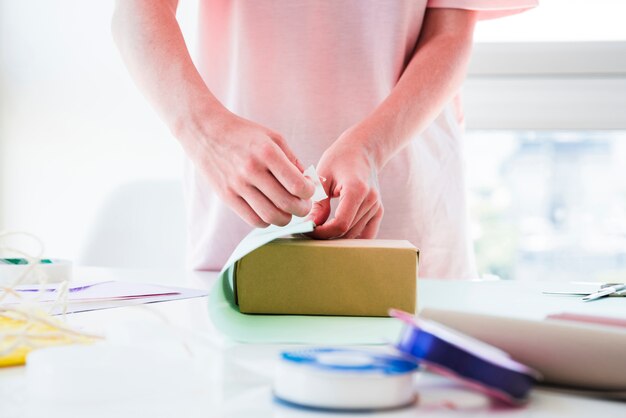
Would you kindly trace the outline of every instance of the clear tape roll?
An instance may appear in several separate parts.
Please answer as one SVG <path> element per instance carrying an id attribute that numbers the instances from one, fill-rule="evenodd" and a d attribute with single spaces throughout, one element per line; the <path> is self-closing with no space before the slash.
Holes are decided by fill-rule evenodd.
<path id="1" fill-rule="evenodd" d="M 0 264 L 0 285 L 12 285 L 20 276 L 25 275 L 20 282 L 20 284 L 38 284 L 43 282 L 48 283 L 58 283 L 71 280 L 73 268 L 71 261 L 59 259 L 50 259 L 51 263 L 39 263 L 34 266 L 31 264 Z"/>
<path id="2" fill-rule="evenodd" d="M 278 401 L 294 406 L 326 410 L 351 411 L 368 411 L 398 408 L 412 404 L 415 399 L 413 380 L 417 365 L 413 362 L 397 355 L 359 350 L 318 348 L 314 349 L 282 353 L 276 372 L 274 383 L 274 395 Z"/>

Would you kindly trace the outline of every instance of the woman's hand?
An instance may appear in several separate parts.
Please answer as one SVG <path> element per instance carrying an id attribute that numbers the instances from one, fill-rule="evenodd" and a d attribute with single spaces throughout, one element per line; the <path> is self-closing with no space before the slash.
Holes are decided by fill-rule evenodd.
<path id="1" fill-rule="evenodd" d="M 112 20 L 112 33 L 124 60 L 140 89 L 151 102 L 185 150 L 188 156 L 223 201 L 251 226 L 263 227 L 269 224 L 286 225 L 293 214 L 305 217 L 311 206 L 310 199 L 314 191 L 314 184 L 302 175 L 302 168 L 282 137 L 269 129 L 239 117 L 228 111 L 210 91 L 192 61 L 176 18 L 177 0 L 155 1 L 118 1 Z"/>
<path id="2" fill-rule="evenodd" d="M 383 207 L 377 186 L 377 170 L 373 157 L 362 144 L 362 134 L 356 129 L 352 129 L 345 132 L 322 156 L 317 167 L 318 174 L 325 180 L 324 185 L 329 198 L 314 204 L 310 217 L 317 226 L 310 236 L 319 239 L 340 238 L 362 238 L 367 239 L 376 237 L 383 214 Z M 339 202 L 335 213 L 335 217 L 329 220 L 330 212 L 330 199 L 339 198 Z"/>
<path id="3" fill-rule="evenodd" d="M 197 168 L 203 174 L 219 197 L 245 221 L 254 227 L 265 227 L 271 224 L 283 226 L 290 222 L 292 215 L 301 216 L 307 215 L 311 208 L 311 199 L 315 188 L 311 180 L 302 175 L 303 168 L 282 137 L 278 134 L 264 127 L 225 111 L 218 116 L 212 115 L 210 124 L 194 124 L 193 132 L 179 133 L 178 137 L 185 137 L 181 141 L 189 157 Z"/>

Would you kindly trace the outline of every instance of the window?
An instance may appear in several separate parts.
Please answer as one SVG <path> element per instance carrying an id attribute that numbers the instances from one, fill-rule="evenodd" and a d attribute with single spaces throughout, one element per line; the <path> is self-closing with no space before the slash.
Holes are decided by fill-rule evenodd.
<path id="1" fill-rule="evenodd" d="M 479 273 L 496 275 L 505 279 L 540 280 L 623 281 L 626 276 L 626 110 L 626 26 L 622 23 L 626 12 L 626 2 L 618 0 L 543 0 L 537 9 L 503 19 L 479 22 L 475 35 L 476 45 L 464 91 L 468 131 L 465 141 L 467 159 L 469 198 Z"/>
<path id="2" fill-rule="evenodd" d="M 480 272 L 508 279 L 542 280 L 614 280 L 626 273 L 626 132 L 574 131 L 563 132 L 519 131 L 475 131 L 467 134 L 468 177 L 473 234 Z"/>

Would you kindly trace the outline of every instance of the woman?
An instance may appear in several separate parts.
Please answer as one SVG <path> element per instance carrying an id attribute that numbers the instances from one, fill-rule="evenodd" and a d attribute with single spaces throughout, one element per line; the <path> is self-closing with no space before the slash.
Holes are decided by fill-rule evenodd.
<path id="1" fill-rule="evenodd" d="M 457 96 L 470 55 L 474 25 L 478 19 L 519 12 L 536 5 L 536 0 L 328 0 L 215 0 L 200 2 L 200 43 L 197 66 L 192 62 L 175 17 L 177 0 L 119 0 L 113 20 L 113 34 L 131 74 L 188 154 L 186 193 L 189 205 L 190 264 L 197 269 L 219 270 L 234 247 L 251 228 L 286 224 L 294 215 L 311 215 L 317 226 L 313 238 L 374 238 L 407 239 L 421 249 L 420 270 L 423 277 L 472 278 L 476 275 L 467 226 L 461 150 L 462 114 Z M 311 206 L 313 185 L 302 173 L 304 167 L 315 163 L 330 199 Z M 337 200 L 336 210 L 331 216 L 331 200 Z"/>

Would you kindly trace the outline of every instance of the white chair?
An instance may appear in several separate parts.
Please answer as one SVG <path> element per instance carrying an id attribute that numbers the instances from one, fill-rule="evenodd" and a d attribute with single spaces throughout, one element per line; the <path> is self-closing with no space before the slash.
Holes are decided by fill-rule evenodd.
<path id="1" fill-rule="evenodd" d="M 96 215 L 92 229 L 88 233 L 77 262 L 82 265 L 127 268 L 146 268 L 179 269 L 184 267 L 186 240 L 185 212 L 181 184 L 180 180 L 148 180 L 129 183 L 121 186 L 110 194 Z"/>

